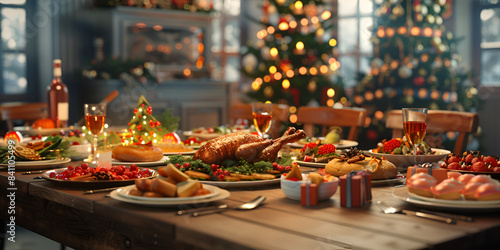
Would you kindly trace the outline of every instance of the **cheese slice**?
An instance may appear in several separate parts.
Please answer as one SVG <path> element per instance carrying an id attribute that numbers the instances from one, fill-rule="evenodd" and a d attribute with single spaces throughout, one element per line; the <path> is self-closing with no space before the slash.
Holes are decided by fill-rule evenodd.
<path id="1" fill-rule="evenodd" d="M 187 180 L 189 181 L 185 181 L 177 183 L 177 196 L 180 197 L 189 197 L 194 195 L 201 187 L 201 183 L 197 180 Z"/>

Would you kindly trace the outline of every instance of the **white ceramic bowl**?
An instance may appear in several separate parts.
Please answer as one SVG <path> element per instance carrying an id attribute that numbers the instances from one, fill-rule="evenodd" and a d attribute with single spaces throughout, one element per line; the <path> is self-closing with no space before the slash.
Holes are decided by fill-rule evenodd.
<path id="1" fill-rule="evenodd" d="M 302 174 L 304 180 L 298 181 L 294 181 L 285 179 L 285 176 L 282 176 L 280 181 L 281 189 L 286 196 L 290 199 L 300 201 L 300 187 L 302 183 L 305 183 L 306 175 Z M 339 179 L 335 176 L 333 180 L 327 182 L 323 182 L 319 187 L 318 194 L 318 200 L 320 201 L 327 200 L 336 193 L 338 187 Z"/>
<path id="2" fill-rule="evenodd" d="M 368 155 L 375 157 L 383 157 L 396 166 L 399 171 L 405 170 L 410 166 L 414 165 L 414 155 L 401 155 L 393 154 L 373 153 L 371 150 L 364 152 Z M 436 153 L 433 155 L 417 155 L 416 159 L 418 164 L 429 163 L 437 162 L 444 159 L 447 155 L 451 153 L 450 151 L 444 149 L 440 149 L 432 148 Z"/>

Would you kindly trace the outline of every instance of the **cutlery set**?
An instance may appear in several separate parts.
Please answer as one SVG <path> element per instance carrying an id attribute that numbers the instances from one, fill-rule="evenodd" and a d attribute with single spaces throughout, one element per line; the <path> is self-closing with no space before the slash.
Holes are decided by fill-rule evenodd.
<path id="1" fill-rule="evenodd" d="M 402 209 L 398 209 L 394 207 L 388 206 L 385 202 L 381 201 L 377 201 L 376 204 L 381 208 L 384 213 L 389 214 L 400 214 L 411 215 L 419 217 L 447 223 L 448 224 L 456 224 L 456 220 L 460 220 L 468 222 L 473 222 L 474 220 L 472 217 L 460 215 L 450 214 L 441 212 L 437 212 L 428 210 L 415 211 Z"/>
<path id="2" fill-rule="evenodd" d="M 248 202 L 236 207 L 230 207 L 225 204 L 220 205 L 216 206 L 212 206 L 204 208 L 194 209 L 189 209 L 177 211 L 177 215 L 182 215 L 189 214 L 193 217 L 199 217 L 199 216 L 211 214 L 218 213 L 230 210 L 251 210 L 258 207 L 258 206 L 266 200 L 266 196 L 258 196 L 257 198 L 249 202 Z"/>

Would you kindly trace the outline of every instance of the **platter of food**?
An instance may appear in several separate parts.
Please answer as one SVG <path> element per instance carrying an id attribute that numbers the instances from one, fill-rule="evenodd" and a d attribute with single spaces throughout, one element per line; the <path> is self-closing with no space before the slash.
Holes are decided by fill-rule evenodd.
<path id="1" fill-rule="evenodd" d="M 192 201 L 211 198 L 215 196 L 219 195 L 222 189 L 219 188 L 215 186 L 206 185 L 208 186 L 203 186 L 203 190 L 204 188 L 209 193 L 200 195 L 184 197 L 151 197 L 134 195 L 131 191 L 136 189 L 136 185 L 130 185 L 125 187 L 124 187 L 117 190 L 117 195 L 124 198 L 137 200 L 144 201 L 167 202 L 167 203 L 171 202 Z"/>
<path id="2" fill-rule="evenodd" d="M 440 203 L 456 205 L 467 206 L 473 206 L 492 205 L 496 205 L 500 207 L 500 200 L 466 200 L 462 194 L 461 199 L 455 200 L 439 199 L 431 197 L 427 197 L 413 193 L 409 191 L 408 190 L 408 195 L 412 198 L 430 202 L 435 203 Z"/>
<path id="3" fill-rule="evenodd" d="M 488 175 L 495 179 L 500 179 L 500 166 L 499 161 L 497 156 L 489 156 L 479 155 L 479 152 L 470 151 L 459 155 L 450 154 L 441 162 L 440 167 L 448 170 L 449 171 L 458 172 L 462 174 Z"/>
<path id="4" fill-rule="evenodd" d="M 156 198 L 156 200 L 139 200 L 135 198 L 131 198 L 130 195 L 126 196 L 122 196 L 118 195 L 119 190 L 123 193 L 135 188 L 135 185 L 129 185 L 131 186 L 124 187 L 123 190 L 118 189 L 111 192 L 110 197 L 116 200 L 124 202 L 138 205 L 160 207 L 164 207 L 184 205 L 195 205 L 199 208 L 202 204 L 206 204 L 212 202 L 224 199 L 230 196 L 230 192 L 226 190 L 222 189 L 218 189 L 216 195 L 204 198 L 189 200 L 179 200 L 175 198 Z M 219 187 L 213 187 L 214 189 Z"/>
<path id="5" fill-rule="evenodd" d="M 334 143 L 330 143 L 332 144 L 338 149 L 350 149 L 350 148 L 358 146 L 358 142 L 349 140 L 343 140 L 343 139 L 338 142 Z M 307 143 L 314 142 L 313 139 L 309 139 L 307 140 L 300 140 L 296 142 L 287 144 L 291 147 L 296 148 L 303 148 Z M 324 141 L 324 137 L 319 137 L 315 139 L 317 140 Z"/>
<path id="6" fill-rule="evenodd" d="M 55 167 L 60 166 L 71 161 L 71 159 L 69 158 L 64 158 L 62 159 L 53 159 L 34 161 L 15 161 L 15 164 L 13 164 L 16 168 L 18 170 L 37 170 L 54 168 Z M 6 168 L 10 165 L 7 163 L 3 164 L 0 164 L 0 168 Z"/>
<path id="7" fill-rule="evenodd" d="M 80 166 L 69 166 L 65 168 L 60 168 L 46 171 L 41 176 L 45 179 L 59 184 L 86 187 L 103 187 L 124 186 L 133 183 L 137 179 L 147 179 L 157 177 L 158 175 L 157 171 L 145 168 L 141 169 L 136 166 L 132 166 L 128 167 L 124 166 L 115 166 L 108 168 L 98 168 L 89 166 L 85 163 Z"/>
<path id="8" fill-rule="evenodd" d="M 380 153 L 376 153 L 371 150 L 363 152 L 367 155 L 379 158 L 383 157 L 397 166 L 398 170 L 402 170 L 407 168 L 409 166 L 414 165 L 414 155 L 391 154 Z M 434 154 L 422 155 L 417 155 L 416 159 L 418 164 L 437 162 L 444 159 L 447 155 L 451 153 L 449 150 L 432 148 Z"/>
<path id="9" fill-rule="evenodd" d="M 500 210 L 500 202 L 486 204 L 484 203 L 474 203 L 474 201 L 459 201 L 452 203 L 443 202 L 436 199 L 432 200 L 426 200 L 415 197 L 415 195 L 411 195 L 406 186 L 399 187 L 395 187 L 393 194 L 394 197 L 400 200 L 408 203 L 415 206 L 420 207 L 439 210 L 455 212 L 465 212 L 467 213 L 476 212 L 495 211 Z"/>

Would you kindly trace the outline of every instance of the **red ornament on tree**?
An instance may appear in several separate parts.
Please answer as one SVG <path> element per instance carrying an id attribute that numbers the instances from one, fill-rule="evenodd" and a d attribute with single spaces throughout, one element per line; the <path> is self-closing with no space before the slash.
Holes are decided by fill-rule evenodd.
<path id="1" fill-rule="evenodd" d="M 149 106 L 146 111 L 148 115 L 151 115 L 152 111 L 152 107 L 150 106 Z"/>
<path id="2" fill-rule="evenodd" d="M 136 128 L 140 131 L 141 129 L 142 131 L 142 125 L 140 124 L 138 125 L 137 126 Z"/>
<path id="3" fill-rule="evenodd" d="M 422 87 L 425 83 L 425 78 L 421 76 L 418 76 L 414 78 L 413 81 L 414 85 L 420 87 Z"/>
<path id="4" fill-rule="evenodd" d="M 133 111 L 134 114 L 136 114 L 138 110 L 137 109 L 136 107 Z"/>

